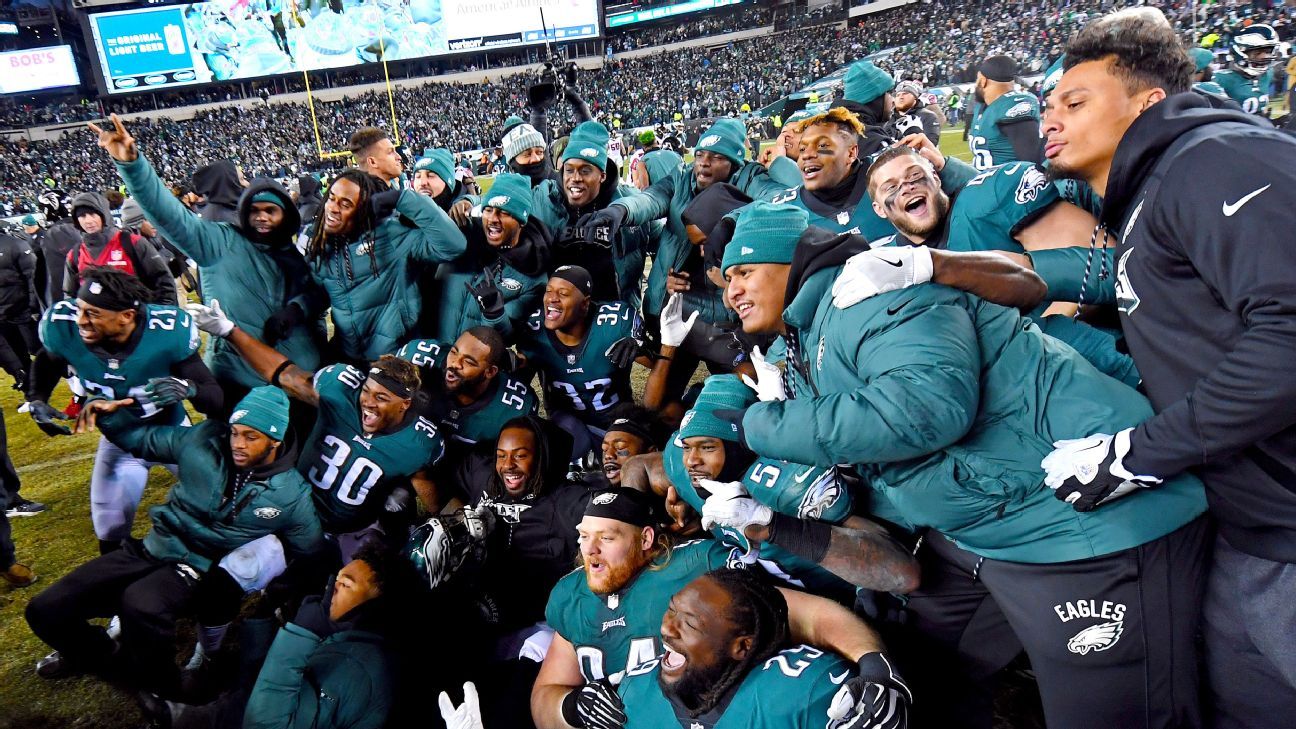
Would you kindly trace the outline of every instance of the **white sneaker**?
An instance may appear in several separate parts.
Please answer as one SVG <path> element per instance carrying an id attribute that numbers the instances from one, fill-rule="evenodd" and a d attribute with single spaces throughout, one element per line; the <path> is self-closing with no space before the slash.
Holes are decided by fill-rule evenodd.
<path id="1" fill-rule="evenodd" d="M 25 401 L 17 407 L 17 413 L 28 413 L 30 409 L 30 402 Z"/>

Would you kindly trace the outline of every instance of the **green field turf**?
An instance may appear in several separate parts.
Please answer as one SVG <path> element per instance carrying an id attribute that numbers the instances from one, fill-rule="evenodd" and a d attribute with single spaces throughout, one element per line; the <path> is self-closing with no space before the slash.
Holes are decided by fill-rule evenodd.
<path id="1" fill-rule="evenodd" d="M 9 451 L 22 477 L 24 496 L 50 505 L 50 511 L 38 516 L 11 520 L 19 559 L 35 568 L 40 581 L 31 587 L 14 590 L 0 580 L 0 729 L 15 727 L 88 727 L 112 729 L 140 726 L 141 719 L 130 697 L 93 679 L 72 679 L 49 683 L 35 676 L 34 663 L 49 650 L 31 633 L 23 618 L 23 611 L 30 598 L 75 567 L 97 555 L 97 543 L 90 525 L 88 487 L 92 456 L 99 435 L 50 438 L 38 430 L 27 415 L 14 412 L 22 400 L 7 376 L 0 375 L 0 404 L 8 427 Z M 160 468 L 154 469 L 136 525 L 136 536 L 142 536 L 148 522 L 143 509 L 162 500 L 173 478 Z M 960 131 L 943 135 L 942 150 L 966 160 L 971 159 Z M 61 408 L 69 397 L 62 385 L 51 401 Z M 645 371 L 636 367 L 637 387 L 641 392 Z"/>

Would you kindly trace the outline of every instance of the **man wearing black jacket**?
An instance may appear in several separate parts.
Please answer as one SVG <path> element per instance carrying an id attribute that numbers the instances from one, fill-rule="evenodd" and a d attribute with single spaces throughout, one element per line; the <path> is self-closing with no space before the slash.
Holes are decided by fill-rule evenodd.
<path id="1" fill-rule="evenodd" d="M 1051 173 L 1087 181 L 1104 199 L 1102 226 L 1116 240 L 1114 282 L 1109 277 L 1102 293 L 1118 302 L 1125 337 L 1156 415 L 1133 429 L 1058 444 L 1043 463 L 1059 499 L 1090 509 L 1137 487 L 1153 487 L 1177 473 L 1190 469 L 1202 478 L 1218 530 L 1203 609 L 1207 674 L 1217 727 L 1269 726 L 1296 710 L 1296 607 L 1296 433 L 1296 382 L 1285 367 L 1296 352 L 1296 262 L 1285 229 L 1296 203 L 1296 141 L 1263 121 L 1239 112 L 1213 109 L 1189 90 L 1193 66 L 1164 18 L 1155 10 L 1126 11 L 1086 26 L 1066 50 L 1066 72 L 1052 95 L 1043 129 Z"/>

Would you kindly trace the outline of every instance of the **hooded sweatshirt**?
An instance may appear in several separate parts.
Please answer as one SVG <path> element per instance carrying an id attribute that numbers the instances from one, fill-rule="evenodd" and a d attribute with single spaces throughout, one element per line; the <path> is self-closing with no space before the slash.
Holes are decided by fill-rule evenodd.
<path id="1" fill-rule="evenodd" d="M 1235 111 L 1212 108 L 1196 94 L 1182 93 L 1156 104 L 1136 119 L 1118 145 L 1110 173 L 1101 222 L 1118 237 L 1114 290 L 1129 351 L 1143 376 L 1143 386 L 1157 414 L 1134 431 L 1126 464 L 1133 472 L 1167 477 L 1188 469 L 1201 476 L 1221 534 L 1236 549 L 1269 560 L 1296 564 L 1296 382 L 1282 365 L 1296 353 L 1296 261 L 1277 221 L 1289 220 L 1296 201 L 1296 140 L 1259 118 Z"/>
<path id="2" fill-rule="evenodd" d="M 298 179 L 298 191 L 297 210 L 302 221 L 310 221 L 314 219 L 323 203 L 320 193 L 320 184 L 314 175 L 301 175 Z"/>
<path id="3" fill-rule="evenodd" d="M 256 177 L 241 197 L 236 223 L 218 223 L 196 217 L 175 198 L 142 155 L 133 161 L 116 165 L 130 193 L 156 228 L 199 266 L 204 301 L 219 300 L 228 317 L 251 335 L 261 340 L 266 319 L 293 302 L 305 312 L 312 310 L 308 300 L 323 295 L 315 289 L 304 259 L 292 243 L 301 219 L 287 192 L 276 181 Z M 250 388 L 266 384 L 224 339 L 213 338 L 204 356 L 217 380 Z M 322 339 L 322 326 L 318 320 L 297 325 L 274 348 L 309 372 L 319 367 L 321 361 L 318 344 Z M 246 223 L 253 195 L 268 190 L 282 202 L 285 217 L 281 227 L 266 237 L 257 233 Z"/>
<path id="4" fill-rule="evenodd" d="M 243 190 L 236 165 L 231 160 L 218 160 L 195 171 L 192 178 L 193 191 L 206 200 L 195 208 L 195 212 L 205 220 L 238 224 L 237 205 Z"/>
<path id="5" fill-rule="evenodd" d="M 65 260 L 63 292 L 66 297 L 75 297 L 80 285 L 83 252 L 90 261 L 97 261 L 114 241 L 119 241 L 122 248 L 120 257 L 108 252 L 105 265 L 124 268 L 129 267 L 151 292 L 150 303 L 175 304 L 177 300 L 175 282 L 163 258 L 148 240 L 120 230 L 115 224 L 108 202 L 104 196 L 94 191 L 75 196 L 72 201 L 73 223 L 80 235 L 80 244 L 70 250 Z M 85 234 L 74 214 L 78 208 L 90 208 L 97 212 L 104 221 L 103 227 L 94 234 Z"/>

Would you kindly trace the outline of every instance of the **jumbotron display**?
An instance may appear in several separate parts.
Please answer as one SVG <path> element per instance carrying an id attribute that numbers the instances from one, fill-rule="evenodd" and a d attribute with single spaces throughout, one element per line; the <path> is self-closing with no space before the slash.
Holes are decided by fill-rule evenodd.
<path id="1" fill-rule="evenodd" d="M 683 0 L 683 1 L 653 8 L 625 11 L 609 10 L 606 21 L 609 29 L 685 14 L 742 4 L 746 0 Z"/>
<path id="2" fill-rule="evenodd" d="M 383 60 L 400 60 L 544 42 L 541 9 L 552 41 L 597 37 L 599 29 L 597 0 L 304 0 L 215 0 L 208 2 L 90 14 L 91 41 L 97 53 L 104 90 L 109 93 L 124 93 L 313 70 L 345 67 Z"/>

